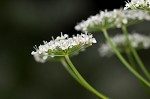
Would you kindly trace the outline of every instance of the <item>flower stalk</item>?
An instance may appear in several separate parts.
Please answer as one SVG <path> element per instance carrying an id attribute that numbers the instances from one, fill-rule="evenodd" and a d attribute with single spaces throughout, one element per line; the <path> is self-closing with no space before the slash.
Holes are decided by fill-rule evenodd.
<path id="1" fill-rule="evenodd" d="M 72 71 L 71 70 L 72 73 L 71 74 L 73 77 L 74 78 L 83 86 L 91 92 L 97 96 L 102 99 L 111 99 L 107 97 L 106 96 L 99 92 L 88 83 L 81 75 L 75 67 L 71 61 L 68 55 L 65 55 L 65 59 L 68 64 L 68 65 L 70 68 L 69 73 L 71 69 Z M 63 64 L 65 65 L 67 64 L 64 64 L 64 61 Z"/>
<path id="2" fill-rule="evenodd" d="M 131 72 L 140 80 L 149 87 L 150 87 L 150 82 L 149 82 L 144 78 L 137 72 L 136 73 L 136 69 L 135 71 L 132 67 L 124 58 L 116 48 L 112 41 L 111 40 L 106 30 L 107 29 L 104 29 L 102 30 L 104 35 L 106 39 L 109 43 L 112 48 L 116 54 L 117 56 L 127 69 Z"/>
<path id="3" fill-rule="evenodd" d="M 131 66 L 136 70 L 137 68 L 132 54 L 130 49 L 128 48 L 126 48 L 125 52 L 127 56 L 127 58 Z"/>
<path id="4" fill-rule="evenodd" d="M 132 44 L 129 38 L 128 32 L 126 26 L 124 25 L 122 26 L 122 30 L 124 33 L 126 38 L 129 48 L 131 51 L 135 59 L 139 65 L 141 69 L 144 74 L 148 79 L 150 82 L 150 75 L 143 63 L 135 49 L 132 47 Z"/>

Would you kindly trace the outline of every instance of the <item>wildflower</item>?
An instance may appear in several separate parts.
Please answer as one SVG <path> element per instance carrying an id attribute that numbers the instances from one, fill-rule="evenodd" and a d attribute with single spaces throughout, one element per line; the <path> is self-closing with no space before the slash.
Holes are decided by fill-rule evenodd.
<path id="1" fill-rule="evenodd" d="M 129 25 L 137 22 L 143 20 L 150 20 L 150 16 L 148 12 L 141 10 L 130 10 L 116 9 L 112 10 L 114 11 L 110 11 L 104 10 L 106 11 L 100 11 L 100 13 L 95 15 L 96 16 L 90 16 L 86 21 L 84 20 L 76 25 L 75 28 L 76 30 L 81 31 L 87 32 L 88 30 L 88 32 L 97 31 L 101 31 L 102 29 L 117 28 L 115 27 L 120 28 L 121 28 L 122 25 Z"/>
<path id="2" fill-rule="evenodd" d="M 42 42 L 45 44 L 39 46 L 38 48 L 36 47 L 35 46 L 35 51 L 31 51 L 33 52 L 31 53 L 34 57 L 36 61 L 44 63 L 42 62 L 44 62 L 49 58 L 59 58 L 66 55 L 71 55 L 79 52 L 80 51 L 81 51 L 87 47 L 92 45 L 92 43 L 96 43 L 96 39 L 92 37 L 94 36 L 91 34 L 86 33 L 84 34 L 81 33 L 81 35 L 77 34 L 76 37 L 74 34 L 73 37 L 70 37 L 66 34 L 63 35 L 61 32 L 61 36 L 56 37 L 56 39 L 52 38 L 53 39 L 48 42 L 46 41 Z"/>
<path id="3" fill-rule="evenodd" d="M 148 10 L 150 10 L 150 0 L 131 0 L 131 2 L 126 2 L 126 4 L 124 8 L 125 10 L 129 8 L 134 9 L 138 8 Z"/>
<path id="4" fill-rule="evenodd" d="M 133 47 L 134 48 L 137 50 L 142 49 L 146 49 L 150 48 L 150 36 L 146 36 L 138 33 L 132 33 L 134 34 L 129 34 L 129 38 L 131 42 L 131 44 Z M 128 47 L 128 46 L 125 35 L 121 34 L 119 34 L 113 37 L 111 37 L 112 42 L 114 42 L 114 44 L 119 51 L 121 52 L 125 52 L 125 51 Z M 114 54 L 114 52 L 108 43 L 107 41 L 106 43 L 102 44 L 100 48 L 99 49 L 100 55 L 103 56 L 110 56 Z"/>

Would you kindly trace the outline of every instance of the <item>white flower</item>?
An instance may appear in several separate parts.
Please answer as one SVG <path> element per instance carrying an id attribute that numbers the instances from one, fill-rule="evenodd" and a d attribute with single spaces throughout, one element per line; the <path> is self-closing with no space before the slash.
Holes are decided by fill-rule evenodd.
<path id="1" fill-rule="evenodd" d="M 125 10 L 129 8 L 134 9 L 139 8 L 147 10 L 150 10 L 150 0 L 131 0 L 131 2 L 126 2 L 126 4 L 124 8 Z"/>
<path id="2" fill-rule="evenodd" d="M 48 57 L 47 53 L 44 54 L 44 56 L 41 55 L 37 52 L 32 51 L 31 53 L 34 57 L 34 59 L 38 62 L 44 63 Z"/>
<path id="3" fill-rule="evenodd" d="M 71 55 L 83 50 L 87 47 L 93 45 L 91 44 L 96 43 L 96 41 L 92 34 L 87 34 L 89 33 L 83 34 L 81 32 L 81 35 L 77 34 L 77 36 L 73 35 L 73 37 L 70 37 L 66 34 L 63 35 L 61 32 L 61 36 L 56 37 L 56 39 L 53 38 L 51 41 L 47 42 L 46 41 L 42 42 L 45 44 L 39 46 L 38 49 L 35 45 L 35 51 L 31 51 L 33 52 L 31 53 L 34 57 L 37 62 L 41 62 L 41 63 L 45 62 L 48 58 L 59 58 L 65 55 Z M 49 56 L 51 57 L 48 57 Z"/>
<path id="4" fill-rule="evenodd" d="M 150 20 L 150 14 L 148 12 L 141 10 L 130 10 L 116 9 L 112 10 L 114 11 L 110 11 L 104 10 L 106 11 L 100 11 L 100 13 L 95 15 L 96 16 L 90 16 L 86 21 L 84 20 L 76 25 L 75 28 L 76 30 L 81 31 L 88 32 L 86 31 L 90 32 L 95 31 L 100 31 L 105 28 L 105 29 L 117 27 L 117 28 L 121 28 L 122 25 L 129 25 L 137 22 L 143 20 Z"/>
<path id="5" fill-rule="evenodd" d="M 150 36 L 143 35 L 138 33 L 132 33 L 134 34 L 129 34 L 129 38 L 131 42 L 131 44 L 133 47 L 134 48 L 137 50 L 140 49 L 146 49 L 150 48 Z M 120 52 L 125 52 L 125 51 L 128 47 L 126 39 L 124 34 L 119 34 L 113 37 L 111 37 L 111 39 L 112 41 Z M 114 52 L 111 47 L 108 43 L 107 41 L 106 43 L 102 44 L 98 50 L 100 54 L 100 56 L 110 56 L 114 54 Z"/>

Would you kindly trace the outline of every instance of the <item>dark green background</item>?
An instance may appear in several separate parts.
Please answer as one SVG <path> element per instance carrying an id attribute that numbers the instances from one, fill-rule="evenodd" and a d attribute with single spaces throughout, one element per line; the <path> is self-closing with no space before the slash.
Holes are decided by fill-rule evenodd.
<path id="1" fill-rule="evenodd" d="M 83 88 L 70 76 L 59 62 L 49 62 L 42 64 L 35 62 L 31 55 L 31 51 L 34 50 L 32 46 L 41 44 L 43 40 L 50 40 L 52 36 L 56 37 L 61 32 L 69 34 L 69 35 L 79 33 L 74 30 L 74 26 L 79 22 L 84 19 L 84 20 L 91 15 L 94 15 L 99 12 L 99 10 L 118 8 L 125 5 L 124 0 L 58 0 L 1 0 L 0 3 L 0 99 L 98 99 L 98 98 Z M 140 82 L 120 63 L 116 56 L 109 58 L 102 58 L 99 56 L 98 49 L 100 43 L 104 42 L 104 39 L 102 33 L 94 33 L 94 37 L 96 37 L 98 43 L 94 45 L 78 55 L 71 58 L 73 62 L 81 73 L 87 80 L 91 84 L 100 91 L 106 95 L 114 99 L 149 99 L 150 97 L 144 90 L 141 86 Z M 132 31 L 138 31 L 142 33 L 150 33 L 149 24 L 150 23 L 146 22 L 129 28 Z M 139 52 L 142 59 L 146 65 L 150 64 L 149 60 L 150 56 L 150 50 L 141 50 Z M 116 33 L 120 33 L 120 30 L 116 29 L 109 31 L 111 36 Z M 150 65 L 148 68 L 150 69 Z"/>

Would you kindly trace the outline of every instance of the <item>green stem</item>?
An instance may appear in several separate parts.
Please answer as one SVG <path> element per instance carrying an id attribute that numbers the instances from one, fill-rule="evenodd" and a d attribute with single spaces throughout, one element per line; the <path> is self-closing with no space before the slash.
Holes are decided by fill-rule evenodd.
<path id="1" fill-rule="evenodd" d="M 80 84 L 85 88 L 90 91 L 89 86 L 88 87 L 85 83 L 84 85 L 84 82 L 80 81 L 80 80 L 72 70 L 63 58 L 62 60 L 61 58 L 61 62 L 70 75 Z"/>
<path id="2" fill-rule="evenodd" d="M 65 68 L 74 79 L 80 84 L 88 90 L 90 91 L 92 90 L 88 87 L 90 86 L 88 86 L 85 84 L 83 83 L 85 82 L 80 81 L 80 80 L 72 70 L 69 66 L 64 59 L 61 59 L 61 62 Z M 101 97 L 101 98 L 105 99 L 109 99 L 107 98 L 105 98 Z"/>
<path id="3" fill-rule="evenodd" d="M 81 75 L 75 67 L 71 61 L 68 55 L 66 55 L 65 58 L 70 67 L 75 74 L 82 83 L 86 86 L 88 90 L 92 92 L 92 93 L 96 95 L 100 98 L 105 99 L 111 99 L 107 97 L 102 94 L 92 87 Z"/>
<path id="4" fill-rule="evenodd" d="M 84 83 L 80 81 L 80 80 L 72 70 L 66 62 L 64 58 L 62 60 L 61 58 L 61 63 L 62 63 L 64 67 L 73 78 L 79 83 L 87 89 L 88 89 L 84 84 Z"/>
<path id="5" fill-rule="evenodd" d="M 88 90 L 89 90 L 87 86 L 81 81 L 80 80 L 72 70 L 66 62 L 64 58 L 60 60 L 62 61 L 61 62 L 64 67 L 73 78 L 80 84 Z"/>
<path id="6" fill-rule="evenodd" d="M 61 63 L 62 63 L 64 67 L 73 78 L 82 85 L 81 82 L 71 69 L 66 62 L 65 59 L 61 59 Z"/>
<path id="7" fill-rule="evenodd" d="M 128 67 L 129 71 L 130 71 L 139 79 L 149 87 L 150 87 L 150 83 L 142 77 L 139 73 L 135 71 L 132 67 L 123 57 L 117 49 L 111 40 L 105 28 L 104 30 L 103 28 L 103 32 L 105 37 L 114 51 L 115 52 L 117 56 L 124 65 L 124 67 L 125 65 L 127 69 Z"/>
<path id="8" fill-rule="evenodd" d="M 136 68 L 133 56 L 132 55 L 130 49 L 127 48 L 125 51 L 126 51 L 126 54 L 129 62 L 132 67 L 136 70 Z"/>
<path id="9" fill-rule="evenodd" d="M 133 55 L 135 58 L 141 69 L 145 75 L 148 79 L 149 81 L 150 79 L 150 75 L 146 68 L 145 67 L 139 56 L 136 51 L 132 46 L 132 44 L 129 38 L 129 37 L 126 26 L 122 26 L 122 29 L 125 34 L 129 47 L 131 50 L 133 54 Z"/>
<path id="10" fill-rule="evenodd" d="M 126 50 L 126 52 L 127 56 L 130 63 L 132 67 L 136 70 L 137 70 L 137 68 L 135 64 L 135 61 L 131 53 L 131 51 L 128 47 Z M 140 83 L 146 92 L 150 95 L 150 90 L 143 82 L 142 83 L 140 79 Z"/>

